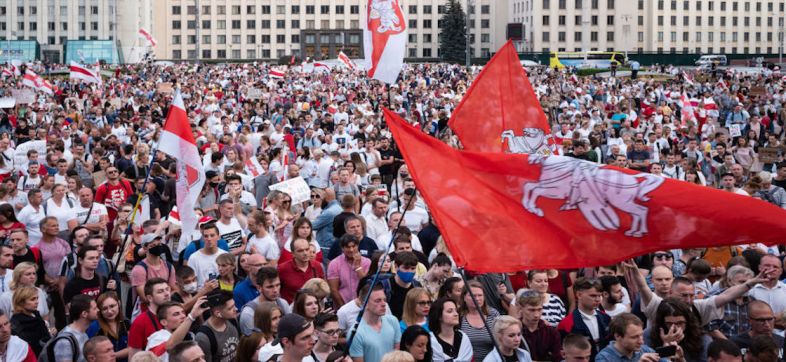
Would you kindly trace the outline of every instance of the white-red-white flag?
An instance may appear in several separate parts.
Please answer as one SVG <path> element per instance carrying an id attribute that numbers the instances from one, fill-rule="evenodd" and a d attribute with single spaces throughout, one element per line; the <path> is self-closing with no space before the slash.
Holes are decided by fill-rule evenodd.
<path id="1" fill-rule="evenodd" d="M 274 69 L 270 69 L 268 73 L 268 75 L 270 78 L 274 78 L 279 79 L 284 78 L 285 74 L 285 72 L 278 70 Z"/>
<path id="2" fill-rule="evenodd" d="M 681 115 L 682 127 L 686 128 L 689 127 L 691 121 L 695 122 L 696 120 L 695 111 L 695 107 L 693 103 L 689 98 L 687 94 L 683 93 L 681 97 Z"/>
<path id="3" fill-rule="evenodd" d="M 39 86 L 39 80 L 40 78 L 36 73 L 29 69 L 27 69 L 23 78 L 22 84 L 29 87 L 36 88 L 36 90 Z"/>
<path id="4" fill-rule="evenodd" d="M 159 150 L 175 159 L 177 163 L 176 202 L 182 227 L 181 242 L 189 242 L 192 233 L 197 227 L 198 219 L 194 210 L 198 196 L 201 191 L 205 181 L 205 173 L 181 95 L 178 89 L 172 102 L 159 143 Z"/>
<path id="5" fill-rule="evenodd" d="M 338 60 L 351 70 L 355 70 L 357 67 L 353 61 L 342 51 L 340 51 L 338 56 Z"/>
<path id="6" fill-rule="evenodd" d="M 707 112 L 707 116 L 717 118 L 719 117 L 719 109 L 713 97 L 704 97 L 703 102 L 704 106 L 703 107 Z"/>
<path id="7" fill-rule="evenodd" d="M 102 82 L 101 77 L 99 73 L 89 68 L 72 61 L 70 64 L 70 70 L 69 79 L 79 79 L 86 82 L 90 83 L 94 83 L 101 84 Z"/>
<path id="8" fill-rule="evenodd" d="M 325 63 L 319 62 L 314 62 L 313 65 L 313 71 L 315 72 L 319 72 L 330 73 L 331 69 L 329 65 Z"/>
<path id="9" fill-rule="evenodd" d="M 38 90 L 50 95 L 54 95 L 54 87 L 51 83 L 50 81 L 41 79 L 41 82 L 38 87 Z"/>
<path id="10" fill-rule="evenodd" d="M 367 0 L 367 9 L 364 30 L 364 44 L 369 77 L 380 80 L 386 83 L 391 83 L 395 82 L 402 68 L 406 49 L 407 37 L 407 23 L 400 6 L 398 0 Z"/>
<path id="11" fill-rule="evenodd" d="M 150 33 L 143 28 L 140 28 L 138 32 L 141 36 L 142 36 L 149 42 L 152 47 L 155 47 L 157 43 L 157 42 Z"/>
<path id="12" fill-rule="evenodd" d="M 683 72 L 683 77 L 686 83 L 691 86 L 695 84 L 692 76 L 685 72 Z"/>

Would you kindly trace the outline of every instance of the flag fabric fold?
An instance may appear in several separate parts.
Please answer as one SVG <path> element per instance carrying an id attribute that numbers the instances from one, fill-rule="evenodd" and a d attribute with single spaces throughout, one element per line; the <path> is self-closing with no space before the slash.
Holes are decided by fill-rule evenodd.
<path id="1" fill-rule="evenodd" d="M 149 42 L 152 47 L 155 47 L 157 44 L 157 42 L 150 33 L 143 28 L 138 29 L 138 33 L 142 36 Z"/>
<path id="2" fill-rule="evenodd" d="M 551 128 L 544 112 L 520 62 L 515 47 L 509 40 L 486 65 L 473 83 L 460 103 L 452 114 L 448 124 L 456 133 L 465 149 L 473 151 L 550 154 L 556 152 L 556 147 L 551 136 Z"/>
<path id="3" fill-rule="evenodd" d="M 420 192 L 428 205 L 458 267 L 477 272 L 504 272 L 550 268 L 562 269 L 613 264 L 627 258 L 658 250 L 718 246 L 758 242 L 773 244 L 786 241 L 786 211 L 757 199 L 648 174 L 606 166 L 567 157 L 459 151 L 409 125 L 396 114 L 385 109 L 386 119 Z"/>
<path id="4" fill-rule="evenodd" d="M 28 68 L 25 72 L 22 83 L 25 86 L 37 89 L 39 88 L 39 84 L 43 81 L 41 79 L 40 81 L 40 76 L 36 74 L 36 73 L 29 69 Z"/>
<path id="5" fill-rule="evenodd" d="M 187 243 L 191 241 L 192 232 L 196 229 L 198 220 L 194 210 L 198 196 L 201 191 L 205 181 L 205 173 L 180 92 L 178 90 L 170 108 L 159 143 L 159 150 L 174 158 L 177 163 L 177 176 L 176 187 L 177 195 L 176 204 L 179 211 L 179 218 L 182 225 L 181 243 Z"/>
<path id="6" fill-rule="evenodd" d="M 403 66 L 407 40 L 407 24 L 398 0 L 368 0 L 364 31 L 365 58 L 368 65 L 368 76 L 390 84 L 395 82 Z"/>
<path id="7" fill-rule="evenodd" d="M 351 70 L 355 70 L 356 66 L 354 62 L 342 51 L 340 51 L 338 56 L 338 60 L 348 68 Z"/>
<path id="8" fill-rule="evenodd" d="M 72 61 L 70 64 L 70 70 L 69 79 L 79 79 L 88 83 L 96 83 L 100 85 L 102 81 L 100 73 L 87 67 Z"/>

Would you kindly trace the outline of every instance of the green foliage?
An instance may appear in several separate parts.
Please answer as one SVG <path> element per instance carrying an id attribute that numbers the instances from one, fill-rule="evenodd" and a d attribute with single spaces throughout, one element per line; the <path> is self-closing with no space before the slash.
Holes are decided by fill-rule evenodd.
<path id="1" fill-rule="evenodd" d="M 440 53 L 443 61 L 451 63 L 464 63 L 466 56 L 466 42 L 467 38 L 466 31 L 466 18 L 460 2 L 456 0 L 447 0 L 446 11 L 441 20 L 442 23 L 440 45 Z"/>

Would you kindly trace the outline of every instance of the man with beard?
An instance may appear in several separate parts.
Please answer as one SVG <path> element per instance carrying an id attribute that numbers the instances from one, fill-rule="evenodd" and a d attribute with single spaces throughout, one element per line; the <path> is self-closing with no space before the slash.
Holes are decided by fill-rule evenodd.
<path id="1" fill-rule="evenodd" d="M 612 318 L 622 313 L 630 311 L 628 307 L 622 303 L 623 293 L 623 288 L 619 279 L 615 276 L 602 276 L 600 280 L 602 287 L 602 297 L 601 308 Z"/>

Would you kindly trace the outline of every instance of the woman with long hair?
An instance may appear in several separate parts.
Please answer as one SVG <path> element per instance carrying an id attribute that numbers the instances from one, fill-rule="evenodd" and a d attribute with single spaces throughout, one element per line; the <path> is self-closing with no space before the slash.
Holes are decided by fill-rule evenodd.
<path id="1" fill-rule="evenodd" d="M 321 263 L 323 259 L 322 251 L 314 236 L 311 220 L 305 217 L 299 217 L 292 225 L 293 231 L 290 238 L 286 242 L 281 250 L 281 255 L 278 263 L 280 264 L 293 259 L 291 248 L 292 242 L 296 239 L 306 239 L 311 244 L 315 260 Z"/>
<path id="2" fill-rule="evenodd" d="M 256 307 L 254 315 L 254 323 L 255 329 L 262 333 L 266 340 L 271 341 L 276 338 L 278 326 L 278 324 L 283 315 L 283 312 L 277 304 L 273 302 L 263 302 Z"/>
<path id="3" fill-rule="evenodd" d="M 433 353 L 431 345 L 431 340 L 429 332 L 424 328 L 418 325 L 414 325 L 407 328 L 402 334 L 400 344 L 400 350 L 408 352 L 413 356 L 416 362 L 431 362 Z"/>
<path id="4" fill-rule="evenodd" d="M 305 209 L 304 215 L 309 221 L 314 222 L 316 219 L 322 212 L 324 205 L 325 193 L 323 189 L 316 188 L 311 189 L 310 199 L 311 201 L 309 206 Z"/>
<path id="5" fill-rule="evenodd" d="M 742 137 L 738 137 L 736 145 L 732 147 L 731 151 L 734 157 L 738 164 L 742 166 L 745 172 L 749 172 L 754 162 L 755 162 L 756 154 L 753 148 L 749 143 L 748 139 Z"/>
<path id="6" fill-rule="evenodd" d="M 295 220 L 295 216 L 291 213 L 292 201 L 291 197 L 287 193 L 275 190 L 269 193 L 267 198 L 268 202 L 267 210 L 271 211 L 273 232 L 274 237 L 282 248 L 286 242 L 293 233 L 294 228 L 293 223 Z"/>
<path id="7" fill-rule="evenodd" d="M 116 293 L 112 291 L 108 291 L 100 294 L 96 301 L 99 310 L 98 319 L 92 322 L 86 332 L 90 338 L 98 335 L 108 337 L 112 343 L 117 357 L 117 361 L 127 361 L 129 352 L 128 343 L 128 334 L 130 327 L 130 322 L 126 320 L 121 312 L 121 308 L 120 299 Z"/>
<path id="8" fill-rule="evenodd" d="M 218 279 L 220 289 L 232 292 L 235 286 L 239 281 L 236 275 L 236 271 L 235 256 L 230 253 L 225 253 L 220 255 L 216 259 L 216 263 L 218 267 L 219 274 Z"/>
<path id="9" fill-rule="evenodd" d="M 346 162 L 345 166 L 349 166 L 350 162 L 354 168 L 352 178 L 354 178 L 356 185 L 363 187 L 365 187 L 370 184 L 370 174 L 368 171 L 366 163 L 362 159 L 360 153 L 354 152 L 349 156 L 351 160 Z"/>
<path id="10" fill-rule="evenodd" d="M 300 315 L 307 321 L 310 322 L 314 320 L 320 311 L 320 305 L 319 300 L 315 293 L 307 289 L 301 289 L 296 294 L 293 305 L 293 313 Z"/>
<path id="11" fill-rule="evenodd" d="M 40 314 L 37 309 L 39 302 L 39 293 L 35 287 L 21 286 L 14 291 L 13 300 L 13 308 L 14 314 L 11 318 L 11 327 L 13 334 L 26 341 L 37 355 L 41 352 L 43 346 L 51 337 L 51 332 L 47 327 L 46 322 L 42 319 Z"/>
<path id="12" fill-rule="evenodd" d="M 462 331 L 468 337 L 471 342 L 476 360 L 483 360 L 492 349 L 494 344 L 492 337 L 486 330 L 486 324 L 492 325 L 495 319 L 501 315 L 495 308 L 486 306 L 483 285 L 479 282 L 471 279 L 462 293 L 461 307 L 460 312 L 462 317 L 460 327 Z"/>
<path id="13" fill-rule="evenodd" d="M 656 312 L 656 316 L 649 330 L 645 335 L 645 344 L 653 348 L 657 348 L 675 342 L 682 348 L 686 362 L 707 361 L 707 347 L 713 340 L 702 331 L 699 320 L 693 312 L 691 306 L 675 298 L 666 298 L 660 304 Z"/>
<path id="14" fill-rule="evenodd" d="M 450 277 L 443 283 L 439 290 L 437 298 L 443 298 L 447 297 L 453 300 L 458 304 L 461 300 L 461 295 L 464 288 L 464 283 L 462 277 Z"/>
<path id="15" fill-rule="evenodd" d="M 259 351 L 268 341 L 262 332 L 254 332 L 249 335 L 241 337 L 240 341 L 237 347 L 236 362 L 255 362 L 259 361 Z"/>
<path id="16" fill-rule="evenodd" d="M 13 270 L 12 278 L 8 290 L 0 294 L 0 309 L 9 316 L 13 316 L 13 293 L 16 289 L 27 286 L 37 289 L 39 298 L 38 311 L 41 316 L 45 321 L 49 320 L 49 309 L 47 301 L 47 293 L 34 285 L 37 279 L 37 265 L 30 262 L 20 262 Z"/>
<path id="17" fill-rule="evenodd" d="M 452 299 L 442 298 L 433 303 L 429 312 L 428 321 L 431 330 L 430 335 L 431 345 L 433 352 L 433 362 L 451 361 L 458 362 L 470 362 L 474 360 L 473 346 L 468 337 L 459 329 L 460 321 L 457 304 Z"/>
<path id="18" fill-rule="evenodd" d="M 402 333 L 409 327 L 415 325 L 423 326 L 428 332 L 428 323 L 427 318 L 432 301 L 426 289 L 422 288 L 412 288 L 406 293 L 403 309 L 402 321 L 401 319 L 400 324 Z"/>
<path id="19" fill-rule="evenodd" d="M 0 204 L 0 240 L 5 239 L 9 234 L 11 230 L 18 229 L 25 229 L 25 225 L 19 222 L 16 217 L 13 206 L 7 203 L 5 204 Z"/>

